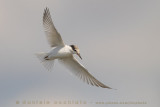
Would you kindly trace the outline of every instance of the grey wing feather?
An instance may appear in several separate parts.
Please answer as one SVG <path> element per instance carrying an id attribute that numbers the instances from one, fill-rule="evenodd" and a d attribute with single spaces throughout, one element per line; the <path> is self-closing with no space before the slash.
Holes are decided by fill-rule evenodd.
<path id="1" fill-rule="evenodd" d="M 58 60 L 73 72 L 72 73 L 81 79 L 85 82 L 87 82 L 87 83 L 92 85 L 95 86 L 99 87 L 113 89 L 105 85 L 99 81 L 88 72 L 87 69 L 86 70 L 82 64 L 80 64 L 73 56 L 71 57 Z"/>
<path id="2" fill-rule="evenodd" d="M 43 18 L 43 24 L 44 28 L 47 38 L 48 41 L 51 47 L 60 46 L 60 45 L 64 46 L 63 40 L 62 39 L 60 35 L 57 31 L 52 21 L 50 13 L 48 8 L 47 7 L 44 11 Z"/>

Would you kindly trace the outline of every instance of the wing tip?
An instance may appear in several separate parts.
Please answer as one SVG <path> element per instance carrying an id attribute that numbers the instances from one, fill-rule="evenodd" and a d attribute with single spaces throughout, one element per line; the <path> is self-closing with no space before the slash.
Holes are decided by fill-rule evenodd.
<path id="1" fill-rule="evenodd" d="M 43 17 L 44 18 L 47 14 L 50 15 L 49 8 L 47 6 L 44 10 Z"/>
<path id="2" fill-rule="evenodd" d="M 49 11 L 49 9 L 46 5 L 46 9 L 45 7 L 44 11 Z"/>
<path id="3" fill-rule="evenodd" d="M 118 90 L 113 88 L 112 88 L 105 85 L 100 87 L 105 88 L 106 88 L 114 90 Z"/>

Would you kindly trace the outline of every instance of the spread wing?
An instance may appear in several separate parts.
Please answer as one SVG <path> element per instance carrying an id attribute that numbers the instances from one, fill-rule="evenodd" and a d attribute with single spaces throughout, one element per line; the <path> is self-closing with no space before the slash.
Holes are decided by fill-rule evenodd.
<path id="1" fill-rule="evenodd" d="M 104 88 L 108 88 L 111 89 L 111 88 L 105 85 L 99 81 L 88 72 L 86 68 L 84 68 L 84 66 L 77 61 L 72 55 L 71 57 L 58 60 L 73 72 L 72 73 L 81 79 L 85 82 L 87 82 L 87 83 L 92 85 L 95 86 Z"/>
<path id="2" fill-rule="evenodd" d="M 60 35 L 57 31 L 52 21 L 50 13 L 48 8 L 47 7 L 44 11 L 43 18 L 43 24 L 44 28 L 47 38 L 48 41 L 51 47 L 60 46 L 60 45 L 64 46 L 63 40 L 62 39 Z"/>

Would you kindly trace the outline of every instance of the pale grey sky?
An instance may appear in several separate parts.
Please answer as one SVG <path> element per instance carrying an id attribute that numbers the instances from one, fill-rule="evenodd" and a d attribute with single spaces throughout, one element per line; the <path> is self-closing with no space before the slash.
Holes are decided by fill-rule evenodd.
<path id="1" fill-rule="evenodd" d="M 133 107 L 131 106 L 140 107 L 158 107 L 160 104 L 158 100 L 160 97 L 160 92 L 159 94 L 160 87 L 159 83 L 160 79 L 160 34 L 160 12 L 159 14 L 160 6 L 160 0 L 38 0 L 0 0 L 0 47 L 1 51 L 0 53 L 1 57 L 0 68 L 0 106 L 7 107 L 51 107 L 52 105 L 18 105 L 14 103 L 18 100 L 39 100 L 48 99 L 52 101 L 57 100 L 63 101 L 64 100 L 84 100 L 88 102 L 93 101 L 145 101 L 148 103 L 144 105 L 114 105 L 116 104 L 108 105 L 99 105 L 93 104 L 81 105 L 53 105 L 59 107 L 95 107 L 99 106 L 106 107 L 106 106 L 113 107 Z M 94 87 L 86 84 L 69 74 L 69 70 L 68 70 L 57 62 L 55 64 L 52 72 L 47 72 L 43 66 L 39 62 L 34 53 L 43 51 L 45 52 L 49 50 L 49 46 L 46 40 L 42 24 L 42 17 L 44 9 L 47 6 L 50 10 L 51 15 L 57 29 L 60 33 L 66 44 L 77 44 L 80 50 L 83 60 L 78 59 L 89 71 L 92 74 L 99 80 L 109 86 L 117 89 L 116 91 Z"/>

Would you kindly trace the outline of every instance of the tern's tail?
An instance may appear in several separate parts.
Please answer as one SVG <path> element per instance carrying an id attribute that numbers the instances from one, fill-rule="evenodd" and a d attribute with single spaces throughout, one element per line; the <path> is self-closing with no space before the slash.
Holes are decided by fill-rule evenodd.
<path id="1" fill-rule="evenodd" d="M 37 57 L 41 62 L 45 68 L 49 71 L 51 71 L 53 67 L 54 63 L 54 60 L 46 60 L 45 57 L 49 54 L 47 53 L 41 52 L 39 53 L 34 54 L 37 56 Z"/>

